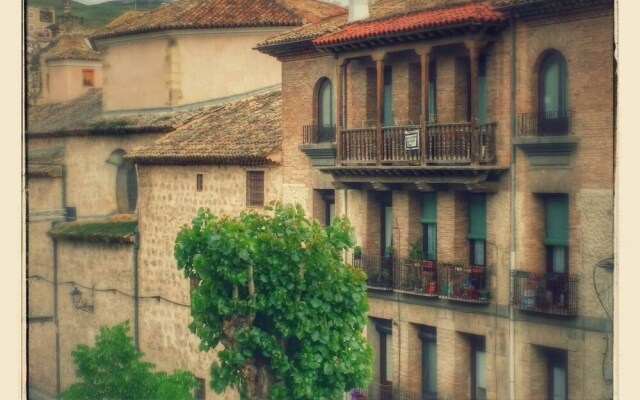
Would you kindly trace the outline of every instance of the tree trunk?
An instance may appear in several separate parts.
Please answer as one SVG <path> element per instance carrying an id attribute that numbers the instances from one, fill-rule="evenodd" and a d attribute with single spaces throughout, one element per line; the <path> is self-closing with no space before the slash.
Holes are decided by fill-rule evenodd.
<path id="1" fill-rule="evenodd" d="M 245 388 L 246 390 L 242 400 L 265 400 L 269 399 L 269 393 L 270 387 L 274 380 L 273 374 L 268 364 L 256 362 L 252 357 L 245 365 L 242 369 L 246 384 Z"/>

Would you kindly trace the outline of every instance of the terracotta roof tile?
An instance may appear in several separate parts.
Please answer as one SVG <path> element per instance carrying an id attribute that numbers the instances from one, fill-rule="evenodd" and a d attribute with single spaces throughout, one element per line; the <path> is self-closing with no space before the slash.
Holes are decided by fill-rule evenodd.
<path id="1" fill-rule="evenodd" d="M 471 3 L 452 7 L 422 10 L 402 15 L 356 22 L 345 25 L 340 31 L 315 38 L 314 44 L 322 46 L 351 41 L 372 37 L 391 35 L 396 33 L 407 32 L 466 23 L 495 23 L 504 21 L 505 17 L 502 13 L 496 10 L 488 3 Z"/>
<path id="2" fill-rule="evenodd" d="M 281 146 L 281 90 L 275 91 L 228 103 L 210 109 L 204 117 L 157 140 L 153 144 L 133 149 L 125 157 L 143 164 L 264 164 L 268 162 L 267 157 Z"/>
<path id="3" fill-rule="evenodd" d="M 181 110 L 152 112 L 142 112 L 123 114 L 102 114 L 102 89 L 91 89 L 85 94 L 67 102 L 27 107 L 27 135 L 32 137 L 43 136 L 59 136 L 93 134 L 121 134 L 151 132 L 163 133 L 169 132 L 206 114 L 213 106 L 206 106 Z"/>
<path id="4" fill-rule="evenodd" d="M 44 49 L 43 49 L 41 57 L 45 60 L 73 59 L 76 60 L 91 60 L 100 61 L 102 58 L 100 53 L 91 47 L 86 35 L 82 33 L 61 33 Z"/>
<path id="5" fill-rule="evenodd" d="M 114 27 L 106 27 L 92 36 L 93 39 L 98 39 L 165 30 L 184 29 L 202 29 L 244 27 L 284 26 L 297 26 L 308 22 L 315 23 L 324 18 L 344 12 L 345 8 L 318 0 L 179 0 L 139 16 L 121 22 Z"/>
<path id="6" fill-rule="evenodd" d="M 262 42 L 258 45 L 258 49 L 265 47 L 279 44 L 312 39 L 325 34 L 335 31 L 347 23 L 347 11 L 345 13 L 332 17 L 326 19 L 316 24 L 309 24 L 302 26 L 272 37 Z"/>

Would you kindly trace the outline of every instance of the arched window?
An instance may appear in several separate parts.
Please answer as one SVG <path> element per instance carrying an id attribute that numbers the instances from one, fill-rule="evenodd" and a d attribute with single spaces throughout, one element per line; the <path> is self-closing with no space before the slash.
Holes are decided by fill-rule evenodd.
<path id="1" fill-rule="evenodd" d="M 137 176 L 135 166 L 132 162 L 123 158 L 125 154 L 124 150 L 118 149 L 113 151 L 107 160 L 107 162 L 116 166 L 117 166 L 116 181 L 116 199 L 118 211 L 120 213 L 132 213 L 135 211 L 137 202 Z"/>
<path id="2" fill-rule="evenodd" d="M 569 114 L 567 104 L 567 69 L 565 60 L 561 53 L 555 50 L 551 50 L 544 58 L 541 65 L 539 73 L 539 112 L 538 129 L 540 134 L 556 135 L 568 133 L 569 123 Z"/>
<path id="3" fill-rule="evenodd" d="M 318 142 L 330 142 L 334 141 L 335 129 L 334 106 L 333 101 L 333 93 L 332 84 L 330 80 L 326 78 L 323 78 L 318 89 L 318 113 L 317 117 L 318 119 Z"/>

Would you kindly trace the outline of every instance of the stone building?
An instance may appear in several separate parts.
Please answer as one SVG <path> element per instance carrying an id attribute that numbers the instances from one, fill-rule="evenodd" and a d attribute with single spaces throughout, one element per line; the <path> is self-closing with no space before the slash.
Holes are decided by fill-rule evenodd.
<path id="1" fill-rule="evenodd" d="M 281 198 L 280 93 L 281 66 L 276 60 L 252 50 L 258 41 L 303 24 L 346 12 L 344 8 L 315 0 L 242 2 L 216 0 L 179 1 L 147 13 L 125 15 L 91 37 L 91 42 L 70 40 L 66 50 L 72 53 L 98 47 L 104 73 L 103 88 L 88 88 L 69 100 L 28 107 L 26 125 L 28 237 L 28 394 L 36 398 L 52 398 L 76 380 L 70 352 L 79 343 L 91 344 L 100 327 L 129 319 L 137 345 L 160 370 L 189 369 L 202 379 L 198 397 L 233 399 L 238 396 L 231 392 L 215 397 L 208 387 L 208 372 L 213 354 L 200 354 L 196 337 L 189 334 L 189 284 L 176 269 L 172 249 L 178 227 L 189 220 L 200 205 L 231 213 Z"/>
<path id="2" fill-rule="evenodd" d="M 613 397 L 612 351 L 613 347 L 614 68 L 613 59 L 614 29 L 613 2 L 605 0 L 565 1 L 551 0 L 441 1 L 351 0 L 350 13 L 264 40 L 256 49 L 282 61 L 282 97 L 283 201 L 299 201 L 319 220 L 335 212 L 351 219 L 361 251 L 348 256 L 368 274 L 369 322 L 366 334 L 374 349 L 374 384 L 364 392 L 371 399 L 390 392 L 396 398 L 503 399 L 507 398 L 598 399 Z"/>

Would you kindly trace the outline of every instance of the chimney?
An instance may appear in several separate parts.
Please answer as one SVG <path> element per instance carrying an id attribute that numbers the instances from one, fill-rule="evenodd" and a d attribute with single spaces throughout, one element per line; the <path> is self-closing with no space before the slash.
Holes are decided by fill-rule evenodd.
<path id="1" fill-rule="evenodd" d="M 349 0 L 349 11 L 348 22 L 352 22 L 361 20 L 365 19 L 369 17 L 369 0 Z"/>

